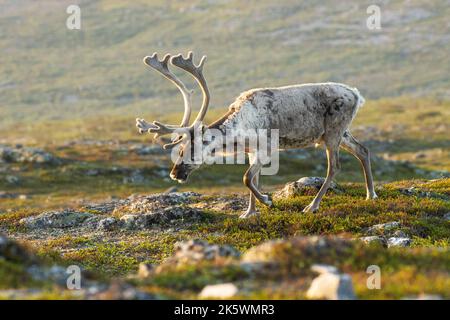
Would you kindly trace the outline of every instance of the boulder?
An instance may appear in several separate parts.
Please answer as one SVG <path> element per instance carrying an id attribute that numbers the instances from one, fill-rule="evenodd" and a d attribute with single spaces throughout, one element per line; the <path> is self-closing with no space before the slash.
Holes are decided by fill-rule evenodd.
<path id="1" fill-rule="evenodd" d="M 274 193 L 274 199 L 281 199 L 301 195 L 307 195 L 314 194 L 320 189 L 324 182 L 326 178 L 318 177 L 303 177 L 297 181 L 288 183 L 284 187 L 284 188 Z M 330 185 L 330 190 L 338 191 L 338 185 L 333 181 Z"/>
<path id="2" fill-rule="evenodd" d="M 186 219 L 193 220 L 199 220 L 202 216 L 202 212 L 196 209 L 182 206 L 173 206 L 161 210 L 157 210 L 152 212 L 136 214 L 126 214 L 121 217 L 120 220 L 125 228 L 132 230 L 137 229 L 143 229 L 151 227 L 158 224 L 169 223 L 178 220 L 182 220 Z"/>
<path id="3" fill-rule="evenodd" d="M 148 213 L 153 212 L 157 209 L 162 209 L 166 208 L 170 206 L 188 204 L 194 199 L 198 198 L 200 195 L 196 193 L 192 192 L 173 192 L 171 193 L 160 193 L 148 195 L 135 195 L 131 196 L 119 206 L 114 210 L 117 212 L 124 212 L 132 214 L 139 213 Z"/>
<path id="4" fill-rule="evenodd" d="M 21 219 L 20 223 L 28 228 L 32 229 L 55 228 L 67 228 L 76 227 L 82 224 L 87 219 L 94 216 L 93 214 L 83 212 L 79 212 L 70 210 L 60 211 L 47 212 L 42 214 Z"/>

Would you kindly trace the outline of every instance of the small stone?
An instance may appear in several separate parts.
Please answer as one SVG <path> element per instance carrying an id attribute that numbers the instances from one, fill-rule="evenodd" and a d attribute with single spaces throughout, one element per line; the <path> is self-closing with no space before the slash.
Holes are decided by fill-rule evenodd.
<path id="1" fill-rule="evenodd" d="M 410 246 L 411 243 L 411 239 L 409 238 L 391 237 L 390 237 L 387 242 L 389 248 L 392 247 L 406 247 Z"/>
<path id="2" fill-rule="evenodd" d="M 234 297 L 238 292 L 238 288 L 232 283 L 223 283 L 225 284 L 208 285 L 203 288 L 199 295 L 199 298 L 204 299 L 212 298 L 223 299 L 228 299 Z"/>
<path id="3" fill-rule="evenodd" d="M 443 216 L 443 218 L 444 220 L 449 221 L 450 221 L 450 212 L 449 212 L 447 213 Z"/>

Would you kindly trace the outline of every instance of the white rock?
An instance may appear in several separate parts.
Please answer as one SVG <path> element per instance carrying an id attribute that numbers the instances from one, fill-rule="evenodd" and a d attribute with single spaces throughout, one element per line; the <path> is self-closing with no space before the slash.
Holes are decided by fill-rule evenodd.
<path id="1" fill-rule="evenodd" d="M 311 285 L 306 294 L 308 299 L 316 299 L 339 300 L 351 300 L 356 299 L 353 288 L 351 277 L 347 274 L 339 274 L 337 269 L 333 266 L 321 265 L 313 265 L 311 269 L 316 272 L 322 273 L 312 281 Z"/>
<path id="2" fill-rule="evenodd" d="M 230 298 L 234 296 L 238 293 L 238 288 L 232 283 L 223 283 L 225 284 L 209 285 L 208 285 L 204 287 L 199 295 L 199 298 L 208 299 L 206 298 L 211 298 L 226 299 Z"/>

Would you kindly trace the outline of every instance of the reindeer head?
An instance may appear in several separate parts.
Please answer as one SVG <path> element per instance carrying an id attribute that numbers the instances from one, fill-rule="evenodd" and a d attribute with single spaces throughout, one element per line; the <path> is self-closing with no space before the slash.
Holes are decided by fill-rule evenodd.
<path id="1" fill-rule="evenodd" d="M 193 53 L 189 52 L 186 59 L 181 54 L 174 56 L 168 54 L 164 56 L 163 60 L 159 60 L 156 53 L 151 56 L 144 57 L 144 63 L 159 72 L 173 83 L 180 91 L 183 97 L 184 105 L 184 114 L 181 122 L 179 126 L 166 124 L 156 121 L 151 124 L 142 119 L 137 119 L 136 125 L 141 133 L 147 131 L 150 133 L 155 133 L 155 139 L 161 136 L 171 134 L 172 138 L 171 142 L 163 146 L 164 149 L 171 149 L 177 146 L 178 150 L 178 156 L 170 174 L 171 178 L 181 183 L 186 182 L 191 172 L 201 166 L 193 160 L 194 151 L 194 147 L 199 145 L 194 142 L 195 132 L 203 133 L 205 127 L 202 123 L 208 108 L 210 97 L 208 89 L 203 73 L 203 66 L 207 56 L 203 56 L 198 65 L 195 65 L 193 61 Z M 173 65 L 182 69 L 189 73 L 198 82 L 203 94 L 203 100 L 201 108 L 196 118 L 193 123 L 189 125 L 192 108 L 191 105 L 191 92 L 186 87 L 168 68 L 168 62 Z"/>

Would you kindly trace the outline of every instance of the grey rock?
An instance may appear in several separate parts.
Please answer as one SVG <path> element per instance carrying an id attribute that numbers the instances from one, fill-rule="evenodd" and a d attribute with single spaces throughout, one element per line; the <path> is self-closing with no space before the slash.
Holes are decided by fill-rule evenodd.
<path id="1" fill-rule="evenodd" d="M 119 219 L 123 222 L 123 226 L 128 229 L 142 229 L 151 227 L 155 225 L 172 222 L 178 220 L 182 220 L 186 219 L 192 221 L 198 220 L 202 217 L 203 213 L 196 209 L 187 207 L 179 206 L 174 206 L 159 210 L 156 210 L 152 212 L 133 214 L 126 214 Z"/>
<path id="2" fill-rule="evenodd" d="M 444 220 L 449 221 L 450 221 L 450 212 L 449 212 L 447 213 L 443 216 L 443 218 Z"/>
<path id="3" fill-rule="evenodd" d="M 311 190 L 318 191 L 321 187 L 325 179 L 321 177 L 303 177 L 297 181 L 288 183 L 284 187 L 284 188 L 274 193 L 274 198 L 280 198 L 278 199 L 285 198 L 305 194 L 305 191 Z M 332 182 L 330 186 L 330 190 L 338 191 L 338 187 L 336 183 Z"/>
<path id="4" fill-rule="evenodd" d="M 410 246 L 411 243 L 411 239 L 410 238 L 390 237 L 387 241 L 389 249 L 391 247 L 406 247 Z"/>
<path id="5" fill-rule="evenodd" d="M 171 193 L 160 193 L 149 195 L 134 195 L 130 197 L 126 200 L 119 206 L 117 206 L 116 211 L 121 212 L 126 212 L 131 214 L 136 213 L 150 213 L 155 211 L 166 208 L 170 206 L 187 204 L 201 196 L 197 193 L 191 192 L 173 192 Z"/>
<path id="6" fill-rule="evenodd" d="M 112 217 L 108 217 L 99 221 L 97 225 L 97 229 L 107 231 L 113 230 L 117 224 L 118 223 L 117 219 L 116 219 Z"/>
<path id="7" fill-rule="evenodd" d="M 3 162 L 12 163 L 25 163 L 48 164 L 59 164 L 61 161 L 56 157 L 49 153 L 37 148 L 25 147 L 18 145 L 14 147 L 4 146 L 0 146 L 0 158 Z"/>
<path id="8" fill-rule="evenodd" d="M 87 219 L 94 215 L 87 213 L 68 210 L 59 212 L 57 211 L 52 212 L 48 212 L 35 216 L 24 218 L 20 220 L 20 223 L 31 229 L 56 228 L 68 228 L 80 226 Z"/>

